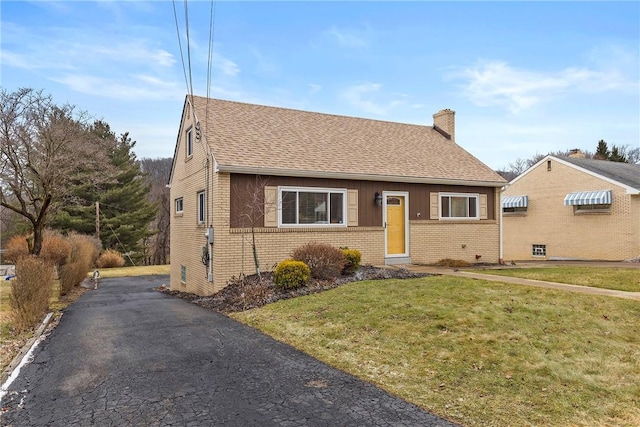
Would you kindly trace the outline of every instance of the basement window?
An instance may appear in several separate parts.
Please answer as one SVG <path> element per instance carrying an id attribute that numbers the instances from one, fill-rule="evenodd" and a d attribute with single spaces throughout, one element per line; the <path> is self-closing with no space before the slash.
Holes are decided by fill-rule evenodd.
<path id="1" fill-rule="evenodd" d="M 542 257 L 546 256 L 546 245 L 538 244 L 533 244 L 532 247 L 532 255 L 535 257 Z"/>

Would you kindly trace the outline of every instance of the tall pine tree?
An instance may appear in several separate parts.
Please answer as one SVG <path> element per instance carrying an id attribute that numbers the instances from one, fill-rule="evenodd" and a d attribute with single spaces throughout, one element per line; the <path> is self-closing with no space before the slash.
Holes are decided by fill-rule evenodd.
<path id="1" fill-rule="evenodd" d="M 609 151 L 607 143 L 603 140 L 600 140 L 598 143 L 595 155 L 594 157 L 597 159 L 602 160 L 608 160 L 610 155 L 610 151 Z"/>
<path id="2" fill-rule="evenodd" d="M 149 225 L 156 217 L 157 207 L 148 201 L 150 186 L 143 173 L 133 150 L 136 142 L 131 140 L 128 133 L 122 134 L 118 139 L 105 122 L 96 122 L 93 129 L 104 143 L 101 148 L 109 150 L 108 158 L 117 171 L 115 178 L 103 181 L 99 186 L 88 187 L 78 182 L 75 192 L 77 202 L 68 206 L 56 216 L 55 227 L 91 234 L 95 233 L 96 215 L 95 203 L 99 201 L 100 223 L 100 238 L 105 249 L 113 249 L 126 253 L 137 263 L 144 258 L 143 239 L 152 234 Z"/>

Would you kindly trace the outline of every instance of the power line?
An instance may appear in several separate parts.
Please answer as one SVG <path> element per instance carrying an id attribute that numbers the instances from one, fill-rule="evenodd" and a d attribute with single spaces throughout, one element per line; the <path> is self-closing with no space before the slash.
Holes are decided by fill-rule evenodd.
<path id="1" fill-rule="evenodd" d="M 175 22 L 180 53 L 183 70 L 187 92 L 189 92 L 189 84 L 185 64 L 183 50 L 182 48 L 180 32 L 179 27 L 176 7 L 175 2 L 175 0 L 173 0 L 173 7 Z"/>

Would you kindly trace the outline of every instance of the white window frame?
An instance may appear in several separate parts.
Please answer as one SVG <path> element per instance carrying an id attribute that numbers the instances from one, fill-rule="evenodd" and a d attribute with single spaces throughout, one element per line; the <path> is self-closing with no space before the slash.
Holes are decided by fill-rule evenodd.
<path id="1" fill-rule="evenodd" d="M 199 191 L 197 194 L 197 221 L 199 225 L 204 224 L 206 219 L 206 193 L 203 189 L 203 191 Z"/>
<path id="2" fill-rule="evenodd" d="M 439 193 L 438 201 L 439 217 L 440 220 L 450 221 L 471 220 L 480 220 L 480 200 L 479 193 L 446 193 L 442 192 L 444 193 Z M 475 216 L 455 217 L 450 216 L 446 217 L 442 215 L 443 197 L 447 197 L 451 198 L 454 197 L 471 199 L 475 199 Z M 469 204 L 467 201 L 467 215 L 469 210 Z M 449 214 L 451 214 L 451 207 L 449 203 Z"/>
<path id="3" fill-rule="evenodd" d="M 182 214 L 184 210 L 184 202 L 183 197 L 178 197 L 177 199 L 176 197 L 174 204 L 175 214 Z"/>
<path id="4" fill-rule="evenodd" d="M 192 156 L 193 154 L 193 127 L 190 127 L 186 132 L 185 138 L 186 152 L 186 157 L 188 158 Z"/>
<path id="5" fill-rule="evenodd" d="M 278 187 L 278 227 L 285 228 L 311 228 L 342 227 L 346 228 L 348 220 L 347 215 L 348 214 L 347 207 L 347 189 L 343 188 L 306 187 L 281 186 L 283 187 Z M 284 224 L 282 219 L 283 211 L 282 192 L 291 192 L 316 193 L 327 194 L 329 203 L 327 207 L 327 212 L 331 211 L 329 193 L 337 193 L 342 194 L 342 223 L 331 223 L 329 220 L 325 223 L 311 223 L 299 224 L 298 220 L 299 209 L 298 205 L 299 199 L 296 200 L 296 224 Z"/>

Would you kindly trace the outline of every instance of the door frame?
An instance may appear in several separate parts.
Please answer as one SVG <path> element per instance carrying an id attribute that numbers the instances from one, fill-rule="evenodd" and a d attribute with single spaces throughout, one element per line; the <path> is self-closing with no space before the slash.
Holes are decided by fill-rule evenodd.
<path id="1" fill-rule="evenodd" d="M 384 238 L 384 252 L 385 258 L 404 258 L 409 257 L 409 192 L 397 191 L 382 191 L 383 205 L 383 216 Z M 387 196 L 398 196 L 404 198 L 404 222 L 405 228 L 404 232 L 405 236 L 405 251 L 401 254 L 388 254 L 387 219 Z"/>

